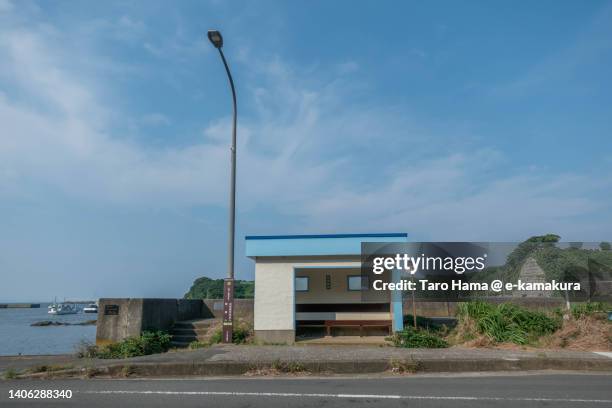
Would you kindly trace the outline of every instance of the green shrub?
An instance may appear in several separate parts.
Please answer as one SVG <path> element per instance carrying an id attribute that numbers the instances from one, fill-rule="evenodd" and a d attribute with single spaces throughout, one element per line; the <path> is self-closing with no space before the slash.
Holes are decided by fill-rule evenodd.
<path id="1" fill-rule="evenodd" d="M 473 302 L 459 303 L 457 307 L 457 316 L 460 318 L 464 318 L 468 317 L 477 320 L 487 315 L 492 313 L 496 306 L 485 302 L 479 301 L 475 301 Z"/>
<path id="2" fill-rule="evenodd" d="M 18 376 L 19 375 L 17 371 L 13 368 L 8 368 L 4 373 L 4 379 L 8 380 L 11 379 L 16 379 Z"/>
<path id="3" fill-rule="evenodd" d="M 396 347 L 413 348 L 443 348 L 448 347 L 448 343 L 441 338 L 425 330 L 415 330 L 412 328 L 405 328 L 405 329 L 394 334 L 391 339 L 393 343 Z"/>
<path id="4" fill-rule="evenodd" d="M 190 343 L 188 347 L 193 350 L 194 349 L 206 348 L 207 347 L 210 345 L 208 342 L 203 342 L 196 340 Z"/>
<path id="5" fill-rule="evenodd" d="M 234 328 L 233 332 L 232 341 L 235 344 L 245 344 L 251 335 L 251 329 L 248 327 L 244 325 L 238 325 Z"/>
<path id="6" fill-rule="evenodd" d="M 479 301 L 458 304 L 457 315 L 460 320 L 473 319 L 479 332 L 485 335 L 495 342 L 511 342 L 517 344 L 525 344 L 543 335 L 553 333 L 561 327 L 561 320 L 557 317 L 551 317 L 541 312 L 532 311 L 512 304 L 505 304 L 495 305 Z"/>
<path id="7" fill-rule="evenodd" d="M 165 332 L 161 331 L 155 332 L 145 332 L 141 334 L 140 340 L 140 344 L 144 355 L 163 353 L 169 349 L 172 337 L 171 335 Z"/>
<path id="8" fill-rule="evenodd" d="M 97 348 L 97 352 L 95 352 L 95 357 L 106 359 L 114 359 L 134 357 L 165 352 L 169 349 L 171 340 L 171 335 L 161 330 L 156 332 L 144 332 L 138 337 L 132 337 L 125 339 L 120 342 Z"/>
<path id="9" fill-rule="evenodd" d="M 112 349 L 114 348 L 113 353 L 115 358 L 125 358 L 145 355 L 144 351 L 143 342 L 141 342 L 141 338 L 128 338 L 110 347 Z"/>
<path id="10" fill-rule="evenodd" d="M 243 344 L 248 343 L 252 333 L 251 327 L 245 324 L 237 324 L 233 327 L 232 340 L 232 344 Z M 214 344 L 221 343 L 223 339 L 222 334 L 222 329 L 218 329 L 210 336 L 209 344 Z"/>
<path id="11" fill-rule="evenodd" d="M 214 344 L 221 343 L 223 339 L 222 333 L 222 329 L 220 328 L 214 332 L 210 337 L 209 342 L 211 345 Z"/>

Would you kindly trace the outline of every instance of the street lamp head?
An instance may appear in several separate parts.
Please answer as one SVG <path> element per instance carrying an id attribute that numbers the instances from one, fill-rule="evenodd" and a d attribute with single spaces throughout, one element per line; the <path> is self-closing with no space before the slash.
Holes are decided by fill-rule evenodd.
<path id="1" fill-rule="evenodd" d="M 208 38 L 213 45 L 217 48 L 221 48 L 223 45 L 223 39 L 221 33 L 217 30 L 209 30 L 208 33 Z"/>

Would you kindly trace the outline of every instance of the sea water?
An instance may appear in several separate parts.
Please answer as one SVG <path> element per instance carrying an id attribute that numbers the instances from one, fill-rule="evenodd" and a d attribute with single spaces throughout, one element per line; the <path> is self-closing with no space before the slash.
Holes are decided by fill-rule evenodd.
<path id="1" fill-rule="evenodd" d="M 40 308 L 26 308 L 22 309 L 0 308 L 0 355 L 30 355 L 63 354 L 74 353 L 78 345 L 83 341 L 95 342 L 96 325 L 80 326 L 51 326 L 35 327 L 29 326 L 33 323 L 47 320 L 72 323 L 77 323 L 96 319 L 97 314 L 87 314 L 80 312 L 76 314 L 55 316 L 47 313 L 49 303 L 42 303 Z"/>

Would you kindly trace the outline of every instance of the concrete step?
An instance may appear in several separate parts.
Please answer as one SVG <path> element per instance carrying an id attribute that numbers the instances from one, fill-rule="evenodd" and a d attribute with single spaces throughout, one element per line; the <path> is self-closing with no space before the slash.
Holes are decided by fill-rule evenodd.
<path id="1" fill-rule="evenodd" d="M 181 341 L 185 342 L 190 341 L 188 342 L 195 341 L 201 341 L 205 339 L 205 336 L 189 335 L 173 335 L 171 340 L 177 341 Z"/>
<path id="2" fill-rule="evenodd" d="M 196 320 L 182 321 L 178 321 L 174 323 L 174 328 L 190 329 L 202 329 L 210 327 L 211 323 L 215 320 L 213 319 L 198 319 Z"/>
<path id="3" fill-rule="evenodd" d="M 197 320 L 181 321 L 175 322 L 170 331 L 172 338 L 171 343 L 172 347 L 183 348 L 188 347 L 191 342 L 198 341 L 205 341 L 210 327 L 214 319 L 195 319 Z"/>
<path id="4" fill-rule="evenodd" d="M 195 329 L 191 328 L 173 328 L 170 330 L 170 334 L 175 335 L 193 335 L 197 336 L 200 335 L 204 335 L 208 333 L 208 328 L 199 328 Z"/>

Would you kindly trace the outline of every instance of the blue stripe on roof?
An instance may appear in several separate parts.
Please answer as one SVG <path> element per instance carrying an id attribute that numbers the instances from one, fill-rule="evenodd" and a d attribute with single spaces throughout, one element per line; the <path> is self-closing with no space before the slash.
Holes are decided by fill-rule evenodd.
<path id="1" fill-rule="evenodd" d="M 259 236 L 255 235 L 249 235 L 245 236 L 245 240 L 258 240 L 281 239 L 309 239 L 332 238 L 367 238 L 402 237 L 407 238 L 408 233 L 366 233 L 364 234 L 328 234 L 306 235 L 263 235 Z"/>

